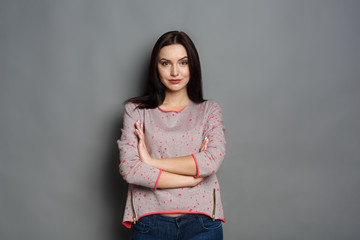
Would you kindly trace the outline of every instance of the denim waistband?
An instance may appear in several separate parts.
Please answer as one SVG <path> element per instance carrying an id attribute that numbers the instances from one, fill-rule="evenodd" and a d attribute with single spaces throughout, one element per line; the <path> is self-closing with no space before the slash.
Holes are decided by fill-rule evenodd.
<path id="1" fill-rule="evenodd" d="M 193 218 L 197 218 L 200 214 L 186 214 L 179 216 L 175 217 L 167 216 L 159 214 L 155 214 L 151 215 L 145 216 L 148 217 L 172 223 L 178 222 L 182 220 L 193 219 Z"/>

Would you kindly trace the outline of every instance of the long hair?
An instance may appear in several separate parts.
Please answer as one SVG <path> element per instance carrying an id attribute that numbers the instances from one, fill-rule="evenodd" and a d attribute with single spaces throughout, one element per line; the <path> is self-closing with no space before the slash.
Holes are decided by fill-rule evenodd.
<path id="1" fill-rule="evenodd" d="M 162 83 L 159 78 L 157 66 L 159 53 L 162 47 L 174 44 L 180 44 L 187 50 L 190 74 L 190 78 L 187 87 L 187 91 L 189 98 L 194 102 L 199 103 L 204 102 L 202 90 L 202 82 L 200 60 L 195 45 L 186 33 L 179 31 L 171 31 L 164 34 L 158 39 L 153 48 L 150 61 L 147 83 L 145 91 L 142 96 L 131 98 L 125 101 L 125 103 L 130 102 L 138 104 L 137 108 L 155 108 L 162 104 L 165 98 L 165 93 L 166 87 Z"/>

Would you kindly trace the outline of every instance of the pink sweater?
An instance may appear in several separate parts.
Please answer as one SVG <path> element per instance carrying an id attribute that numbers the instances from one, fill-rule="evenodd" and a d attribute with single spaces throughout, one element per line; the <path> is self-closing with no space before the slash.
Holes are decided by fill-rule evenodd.
<path id="1" fill-rule="evenodd" d="M 200 104 L 195 103 L 191 101 L 186 107 L 179 111 L 166 111 L 159 108 L 149 109 L 135 109 L 136 105 L 128 102 L 125 107 L 123 126 L 121 137 L 117 142 L 120 152 L 120 174 L 129 184 L 128 193 L 123 222 L 126 227 L 130 228 L 133 222 L 146 215 L 164 213 L 198 213 L 207 215 L 225 222 L 220 194 L 220 189 L 216 174 L 225 156 L 225 139 L 222 113 L 219 105 L 215 101 L 208 100 Z M 157 189 L 157 183 L 162 171 L 143 163 L 139 158 L 137 147 L 138 141 L 135 131 L 135 124 L 137 120 L 144 124 L 146 141 L 149 153 L 154 158 L 163 158 L 193 155 L 197 168 L 197 177 L 206 177 L 201 183 L 194 187 L 189 187 L 170 189 Z M 198 152 L 203 140 L 207 136 L 210 140 L 206 151 Z"/>

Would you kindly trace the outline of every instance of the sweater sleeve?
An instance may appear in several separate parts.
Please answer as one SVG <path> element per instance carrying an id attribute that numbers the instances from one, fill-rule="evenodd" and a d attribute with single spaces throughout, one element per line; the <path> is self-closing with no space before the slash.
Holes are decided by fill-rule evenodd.
<path id="1" fill-rule="evenodd" d="M 217 172 L 224 159 L 226 151 L 225 146 L 226 146 L 225 133 L 225 128 L 223 123 L 223 119 L 222 112 L 220 106 L 216 102 L 212 102 L 212 105 L 210 106 L 209 113 L 207 116 L 205 132 L 204 137 L 207 136 L 209 140 L 207 150 L 200 152 L 192 154 L 196 164 L 197 170 L 197 175 L 194 177 L 206 177 Z"/>
<path id="2" fill-rule="evenodd" d="M 121 137 L 117 142 L 120 153 L 120 158 L 119 171 L 125 181 L 126 181 L 130 184 L 156 189 L 157 184 L 161 171 L 142 162 L 139 156 L 137 147 L 138 143 L 138 138 L 135 133 L 135 123 L 137 120 L 141 121 L 140 110 L 135 108 L 137 106 L 133 103 L 126 103 L 125 106 L 123 121 L 123 125 Z"/>

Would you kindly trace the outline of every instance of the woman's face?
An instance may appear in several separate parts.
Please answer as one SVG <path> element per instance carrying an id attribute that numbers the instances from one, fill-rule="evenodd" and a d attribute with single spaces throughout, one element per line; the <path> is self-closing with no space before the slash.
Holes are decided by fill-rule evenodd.
<path id="1" fill-rule="evenodd" d="M 172 44 L 174 45 L 169 45 L 162 48 L 159 53 L 157 66 L 159 75 L 160 81 L 164 84 L 168 91 L 176 92 L 179 91 L 186 91 L 186 86 L 190 79 L 190 72 L 188 64 L 188 59 L 187 52 L 183 45 L 179 44 Z"/>

